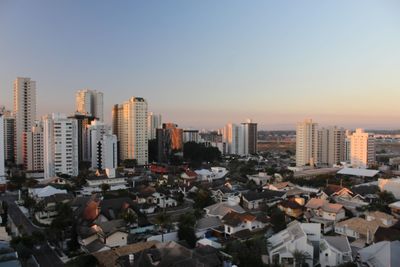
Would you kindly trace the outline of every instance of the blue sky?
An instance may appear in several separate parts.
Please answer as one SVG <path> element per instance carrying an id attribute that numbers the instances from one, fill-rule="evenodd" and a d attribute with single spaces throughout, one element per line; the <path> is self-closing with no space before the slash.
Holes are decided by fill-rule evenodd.
<path id="1" fill-rule="evenodd" d="M 240 122 L 252 117 L 264 129 L 291 129 L 297 121 L 310 117 L 322 124 L 334 124 L 347 127 L 398 128 L 400 89 L 400 1 L 153 1 L 34 1 L 0 0 L 0 104 L 12 107 L 12 81 L 18 76 L 27 76 L 37 81 L 38 115 L 53 112 L 74 112 L 74 92 L 82 88 L 91 88 L 103 91 L 105 95 L 105 113 L 110 121 L 112 104 L 122 102 L 132 96 L 140 96 L 148 99 L 150 110 L 162 114 L 166 121 L 173 121 L 184 127 L 219 128 L 229 121 Z"/>

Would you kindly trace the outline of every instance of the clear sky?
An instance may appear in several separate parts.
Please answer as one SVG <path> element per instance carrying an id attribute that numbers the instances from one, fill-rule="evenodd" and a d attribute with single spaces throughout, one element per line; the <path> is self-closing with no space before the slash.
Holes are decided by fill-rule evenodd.
<path id="1" fill-rule="evenodd" d="M 141 96 L 148 100 L 150 110 L 162 114 L 165 120 L 175 122 L 183 127 L 218 128 L 230 121 L 239 123 L 250 117 L 258 123 L 260 129 L 292 129 L 297 121 L 310 117 L 322 124 L 350 127 L 385 128 L 400 128 L 400 1 L 280 1 L 206 1 L 171 0 L 155 1 L 91 1 L 59 0 L 37 1 L 0 0 L 0 104 L 12 107 L 12 82 L 17 76 L 30 77 L 37 81 L 38 115 L 53 112 L 74 112 L 74 94 L 77 89 L 86 88 L 96 89 L 104 92 L 106 118 L 110 121 L 112 104 L 122 102 L 132 96 Z"/>

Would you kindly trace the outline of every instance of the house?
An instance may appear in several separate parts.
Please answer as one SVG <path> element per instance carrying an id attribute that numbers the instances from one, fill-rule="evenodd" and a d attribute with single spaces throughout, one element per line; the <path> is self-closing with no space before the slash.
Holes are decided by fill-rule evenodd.
<path id="1" fill-rule="evenodd" d="M 67 190 L 64 190 L 58 189 L 52 186 L 49 185 L 41 188 L 29 188 L 28 191 L 29 195 L 35 199 L 38 200 L 40 200 L 46 197 L 51 196 L 57 194 L 67 194 Z"/>
<path id="2" fill-rule="evenodd" d="M 303 214 L 303 206 L 294 200 L 284 200 L 279 203 L 278 203 L 277 207 L 281 210 L 288 216 L 294 218 L 300 218 Z"/>
<path id="3" fill-rule="evenodd" d="M 319 257 L 320 265 L 322 267 L 337 266 L 343 263 L 348 262 L 352 262 L 353 260 L 352 255 L 352 251 L 347 237 L 343 236 L 325 236 L 321 238 L 320 247 L 320 253 Z"/>
<path id="4" fill-rule="evenodd" d="M 373 242 L 374 236 L 379 226 L 380 227 L 390 227 L 396 222 L 392 216 L 381 212 L 370 212 L 365 219 L 359 217 L 355 217 L 336 223 L 335 228 L 335 233 L 353 238 L 361 242 L 366 244 L 370 244 Z"/>
<path id="5" fill-rule="evenodd" d="M 97 174 L 97 175 L 86 178 L 86 184 L 83 188 L 81 192 L 81 194 L 86 195 L 92 195 L 93 193 L 97 193 L 102 191 L 101 185 L 106 184 L 110 186 L 109 192 L 110 191 L 121 190 L 125 190 L 128 188 L 127 185 L 127 178 L 123 176 L 110 177 L 105 174 Z"/>
<path id="6" fill-rule="evenodd" d="M 313 266 L 314 257 L 318 259 L 319 255 L 314 255 L 314 251 L 319 247 L 312 244 L 319 244 L 320 238 L 320 224 L 314 223 L 301 223 L 295 220 L 287 225 L 287 228 L 268 238 L 268 242 L 269 260 L 271 264 L 277 264 L 287 266 L 294 266 L 294 258 L 293 254 L 297 251 L 301 251 L 310 257 L 305 261 L 309 266 Z"/>
<path id="7" fill-rule="evenodd" d="M 374 267 L 395 267 L 400 266 L 400 241 L 383 241 L 371 245 L 358 251 L 357 255 L 356 260 L 359 266 Z"/>
<path id="8" fill-rule="evenodd" d="M 70 202 L 73 198 L 73 194 L 68 194 L 62 193 L 60 194 L 56 194 L 49 196 L 43 198 L 38 204 L 38 206 L 42 208 L 41 209 L 36 211 L 34 215 L 37 221 L 43 224 L 50 225 L 53 220 L 57 215 L 58 213 L 56 209 L 57 204 L 60 203 L 66 203 Z"/>
<path id="9" fill-rule="evenodd" d="M 343 205 L 343 207 L 347 209 L 353 213 L 354 214 L 359 214 L 358 210 L 356 209 L 365 206 L 369 204 L 364 197 L 358 194 L 356 194 L 350 190 L 346 188 L 339 185 L 337 185 L 329 184 L 323 191 L 320 197 L 320 198 L 324 199 L 328 199 L 328 198 L 332 199 L 337 203 Z"/>
<path id="10" fill-rule="evenodd" d="M 215 180 L 221 179 L 225 177 L 227 175 L 228 171 L 226 168 L 220 167 L 211 167 L 211 170 L 205 169 L 195 170 L 196 173 L 200 181 L 206 181 L 211 182 Z"/>
<path id="11" fill-rule="evenodd" d="M 248 191 L 248 192 L 242 195 L 243 204 L 243 208 L 244 207 L 251 210 L 260 208 L 264 205 L 269 206 L 271 206 L 284 199 L 285 193 L 285 192 L 270 190 L 269 191 L 268 189 L 261 192 L 252 191 Z"/>
<path id="12" fill-rule="evenodd" d="M 374 241 L 375 243 L 383 241 L 391 241 L 400 240 L 400 223 L 399 221 L 393 225 L 389 227 L 378 227 L 378 228 L 375 233 L 374 237 Z"/>
<path id="13" fill-rule="evenodd" d="M 305 207 L 308 211 L 312 213 L 313 217 L 321 217 L 322 219 L 334 221 L 339 221 L 345 218 L 345 211 L 343 207 L 343 205 L 339 204 L 329 203 L 329 201 L 323 199 L 313 198 L 306 203 Z"/>
<path id="14" fill-rule="evenodd" d="M 260 172 L 256 175 L 247 175 L 247 177 L 248 181 L 252 181 L 257 185 L 263 186 L 264 185 L 270 182 L 272 178 L 272 176 L 270 176 L 266 173 L 264 172 Z"/>
<path id="15" fill-rule="evenodd" d="M 162 193 L 156 192 L 152 194 L 154 200 L 154 204 L 155 204 L 160 208 L 176 207 L 178 204 L 178 202 L 174 199 Z"/>
<path id="16" fill-rule="evenodd" d="M 187 169 L 181 174 L 181 178 L 184 182 L 184 184 L 190 184 L 194 183 L 197 179 L 198 177 L 197 173 L 189 169 Z"/>
<path id="17" fill-rule="evenodd" d="M 396 199 L 400 199 L 400 178 L 393 178 L 391 179 L 378 179 L 378 185 L 381 191 L 387 191 L 392 193 Z"/>
<path id="18" fill-rule="evenodd" d="M 281 182 L 279 183 L 271 184 L 267 186 L 268 189 L 278 191 L 287 191 L 294 188 L 296 186 L 293 183 L 289 182 Z"/>
<path id="19" fill-rule="evenodd" d="M 244 213 L 245 211 L 241 206 L 231 202 L 232 201 L 229 201 L 225 202 L 220 202 L 204 208 L 207 217 L 217 217 L 221 219 L 228 213 L 233 211 L 239 213 Z"/>
<path id="20" fill-rule="evenodd" d="M 229 235 L 235 234 L 236 233 L 240 231 L 247 230 L 252 231 L 261 229 L 265 227 L 267 223 L 265 223 L 260 220 L 258 220 L 256 216 L 252 214 L 247 212 L 243 213 L 239 213 L 232 211 L 228 213 L 221 220 L 224 226 L 225 233 Z"/>
<path id="21" fill-rule="evenodd" d="M 389 204 L 389 207 L 391 210 L 392 215 L 396 217 L 396 218 L 400 218 L 400 201 L 399 201 Z"/>

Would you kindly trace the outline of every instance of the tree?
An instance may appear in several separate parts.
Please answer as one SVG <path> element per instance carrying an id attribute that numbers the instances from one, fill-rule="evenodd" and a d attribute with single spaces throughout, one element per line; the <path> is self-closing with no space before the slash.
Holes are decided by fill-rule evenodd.
<path id="1" fill-rule="evenodd" d="M 128 208 L 121 214 L 121 217 L 127 224 L 129 226 L 137 222 L 138 218 L 137 215 L 132 209 Z"/>
<path id="2" fill-rule="evenodd" d="M 242 242 L 236 240 L 227 244 L 225 251 L 226 252 L 233 257 L 233 262 L 238 265 L 242 267 L 246 267 L 263 266 L 263 264 L 261 256 L 267 254 L 267 243 L 264 237 L 256 237 L 256 238 Z"/>
<path id="3" fill-rule="evenodd" d="M 137 165 L 137 160 L 135 159 L 125 159 L 123 162 L 123 166 L 126 168 L 135 168 Z"/>
<path id="4" fill-rule="evenodd" d="M 306 252 L 295 249 L 292 253 L 292 255 L 294 259 L 294 266 L 297 267 L 297 266 L 300 267 L 305 265 L 307 260 L 311 259 L 310 255 Z"/>
<path id="5" fill-rule="evenodd" d="M 32 215 L 32 212 L 35 206 L 36 206 L 36 202 L 35 199 L 34 199 L 28 195 L 24 198 L 24 205 L 28 210 L 30 215 Z"/>
<path id="6" fill-rule="evenodd" d="M 211 193 L 209 190 L 202 188 L 195 193 L 194 199 L 194 203 L 193 206 L 195 209 L 202 210 L 206 207 L 211 205 L 215 203 L 211 197 Z"/>
<path id="7" fill-rule="evenodd" d="M 101 186 L 101 189 L 104 196 L 109 189 L 110 191 L 110 185 L 105 183 L 104 182 Z"/>
<path id="8" fill-rule="evenodd" d="M 279 208 L 274 207 L 271 211 L 270 213 L 271 215 L 271 223 L 273 227 L 274 232 L 278 232 L 286 228 L 286 224 L 285 215 Z"/>
<path id="9" fill-rule="evenodd" d="M 64 203 L 60 202 L 61 203 L 57 203 L 56 207 L 57 215 L 53 220 L 51 224 L 47 233 L 48 234 L 53 237 L 55 241 L 59 241 L 57 243 L 61 244 L 62 249 L 62 245 L 65 238 L 65 231 L 70 228 L 73 224 L 74 220 L 73 219 L 73 212 L 69 204 Z"/>
<path id="10" fill-rule="evenodd" d="M 155 218 L 155 221 L 157 225 L 158 225 L 161 231 L 162 235 L 162 242 L 164 242 L 164 231 L 169 225 L 171 221 L 170 216 L 165 212 L 161 212 L 163 213 L 159 213 Z"/>
<path id="11" fill-rule="evenodd" d="M 197 237 L 196 237 L 194 228 L 195 228 L 196 219 L 194 215 L 190 213 L 186 214 L 184 214 L 180 216 L 178 226 L 178 236 L 179 240 L 185 240 L 190 247 L 193 248 L 195 247 L 197 241 Z"/>

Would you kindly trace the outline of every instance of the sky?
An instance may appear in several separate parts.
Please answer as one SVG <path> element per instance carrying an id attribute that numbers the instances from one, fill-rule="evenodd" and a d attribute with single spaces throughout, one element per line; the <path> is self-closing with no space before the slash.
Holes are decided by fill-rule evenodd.
<path id="1" fill-rule="evenodd" d="M 12 109 L 12 82 L 17 76 L 30 77 L 37 82 L 37 104 L 38 116 L 53 112 L 73 113 L 75 109 L 75 93 L 78 89 L 89 88 L 104 92 L 106 121 L 111 122 L 111 106 L 135 96 L 144 97 L 148 102 L 150 111 L 162 114 L 164 122 L 174 122 L 183 127 L 217 129 L 229 122 L 241 123 L 250 118 L 259 123 L 259 129 L 272 130 L 294 129 L 297 122 L 309 117 L 323 125 L 337 125 L 349 128 L 363 127 L 373 129 L 400 129 L 400 1 L 355 1 L 349 0 L 327 1 L 263 1 L 209 0 L 195 1 L 179 0 L 158 1 L 42 0 L 31 1 L 0 0 L 0 104 Z"/>

